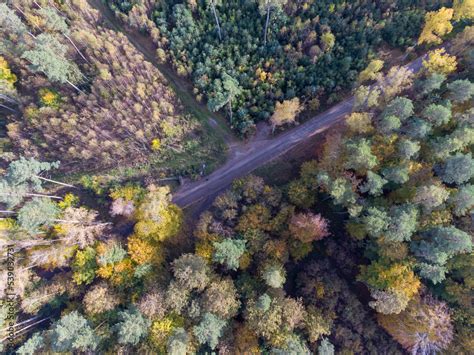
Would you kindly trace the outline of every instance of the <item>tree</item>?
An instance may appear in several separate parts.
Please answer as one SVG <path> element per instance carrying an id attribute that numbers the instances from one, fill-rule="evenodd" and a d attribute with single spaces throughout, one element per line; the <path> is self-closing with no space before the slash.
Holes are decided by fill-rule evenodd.
<path id="1" fill-rule="evenodd" d="M 410 120 L 406 126 L 404 130 L 404 133 L 411 138 L 418 139 L 422 139 L 424 138 L 431 132 L 432 128 L 431 124 L 429 123 L 425 120 L 417 118 L 413 118 L 415 119 Z"/>
<path id="2" fill-rule="evenodd" d="M 266 295 L 264 303 L 261 296 L 258 300 L 251 299 L 246 306 L 245 318 L 251 329 L 256 335 L 265 339 L 271 344 L 277 344 L 288 334 L 292 333 L 296 327 L 302 326 L 305 318 L 305 310 L 301 300 L 295 300 L 290 298 L 286 298 L 280 295 L 270 298 L 271 302 L 267 303 L 270 296 Z"/>
<path id="3" fill-rule="evenodd" d="M 335 44 L 335 38 L 334 34 L 329 31 L 325 31 L 321 36 L 321 41 L 322 49 L 326 52 L 331 51 Z"/>
<path id="4" fill-rule="evenodd" d="M 361 267 L 361 272 L 358 277 L 358 280 L 366 282 L 373 290 L 386 291 L 403 294 L 409 299 L 413 298 L 418 292 L 421 284 L 419 280 L 408 263 L 402 262 L 391 263 L 385 260 L 378 261 L 374 261 L 368 266 Z"/>
<path id="5" fill-rule="evenodd" d="M 117 333 L 119 343 L 124 344 L 137 345 L 141 339 L 147 335 L 151 324 L 151 321 L 145 318 L 138 310 L 134 309 L 127 309 L 129 310 L 122 311 L 117 314 L 120 320 L 114 327 L 114 329 Z"/>
<path id="6" fill-rule="evenodd" d="M 345 167 L 349 169 L 353 169 L 359 172 L 363 172 L 371 169 L 376 166 L 378 162 L 376 156 L 372 153 L 370 141 L 366 139 L 361 139 L 357 140 L 352 140 L 347 142 L 346 147 L 348 159 L 346 163 Z"/>
<path id="7" fill-rule="evenodd" d="M 14 98 L 17 94 L 16 95 L 16 90 L 14 86 L 17 80 L 17 76 L 12 72 L 10 67 L 6 59 L 0 56 L 0 99 L 7 101 L 11 103 L 16 103 L 16 99 Z"/>
<path id="8" fill-rule="evenodd" d="M 169 337 L 167 343 L 167 353 L 171 355 L 179 355 L 186 354 L 188 351 L 189 336 L 183 328 L 176 328 L 173 332 Z"/>
<path id="9" fill-rule="evenodd" d="M 417 229 L 418 219 L 419 214 L 417 208 L 409 204 L 403 205 L 395 205 L 391 207 L 389 215 L 390 215 L 390 222 L 384 234 L 385 238 L 390 241 L 394 241 L 398 242 L 410 240 L 411 236 L 415 233 Z"/>
<path id="10" fill-rule="evenodd" d="M 436 90 L 440 90 L 441 86 L 446 79 L 446 75 L 438 73 L 430 73 L 432 74 L 428 75 L 426 79 L 418 81 L 419 93 L 422 95 L 427 95 L 431 93 Z"/>
<path id="11" fill-rule="evenodd" d="M 173 274 L 178 283 L 184 288 L 188 290 L 195 290 L 202 291 L 206 287 L 209 282 L 209 268 L 205 260 L 198 256 L 193 254 L 184 254 L 172 262 L 172 266 Z"/>
<path id="12" fill-rule="evenodd" d="M 262 272 L 262 277 L 267 285 L 273 288 L 282 288 L 286 280 L 286 272 L 284 268 L 281 264 L 275 263 L 270 263 L 265 265 Z"/>
<path id="13" fill-rule="evenodd" d="M 430 264 L 421 262 L 416 265 L 419 274 L 422 278 L 430 280 L 435 285 L 445 280 L 447 271 L 447 267 L 435 264 Z"/>
<path id="14" fill-rule="evenodd" d="M 447 53 L 444 48 L 440 48 L 435 50 L 428 53 L 428 59 L 423 59 L 423 68 L 430 73 L 434 73 L 443 74 L 447 75 L 455 71 L 457 67 L 457 61 L 455 56 L 452 56 Z"/>
<path id="15" fill-rule="evenodd" d="M 36 159 L 32 158 L 27 159 L 23 157 L 19 159 L 10 163 L 4 177 L 7 183 L 13 186 L 27 184 L 28 188 L 34 191 L 42 191 L 42 183 L 43 181 L 55 183 L 67 187 L 74 187 L 71 185 L 65 184 L 57 181 L 45 178 L 41 174 L 54 168 L 59 168 L 59 161 L 50 163 L 37 161 Z"/>
<path id="16" fill-rule="evenodd" d="M 289 225 L 289 230 L 293 237 L 299 240 L 304 243 L 309 243 L 313 241 L 320 240 L 330 235 L 328 228 L 328 221 L 319 214 L 314 214 L 310 212 L 306 213 L 300 213 L 293 216 Z"/>
<path id="17" fill-rule="evenodd" d="M 371 88 L 367 86 L 361 85 L 356 88 L 354 92 L 354 109 L 360 109 L 371 108 L 376 106 L 379 104 L 379 100 L 382 92 L 381 92 L 380 88 L 376 87 Z"/>
<path id="18" fill-rule="evenodd" d="M 9 8 L 5 2 L 0 5 L 0 27 L 5 28 L 6 31 L 17 35 L 21 35 L 27 32 L 27 28 L 20 18 L 16 15 L 14 11 Z"/>
<path id="19" fill-rule="evenodd" d="M 104 233 L 105 229 L 110 223 L 105 223 L 95 222 L 98 215 L 97 211 L 88 210 L 83 207 L 76 208 L 74 207 L 68 207 L 63 212 L 58 225 L 58 230 L 63 239 L 71 245 L 77 244 L 81 248 L 91 245 Z"/>
<path id="20" fill-rule="evenodd" d="M 417 188 L 416 193 L 414 200 L 415 203 L 421 204 L 426 211 L 429 212 L 436 208 L 440 206 L 447 200 L 449 196 L 449 192 L 445 189 L 443 185 L 439 184 L 433 184 L 421 186 Z"/>
<path id="21" fill-rule="evenodd" d="M 159 241 L 163 241 L 177 234 L 180 229 L 182 221 L 182 212 L 177 205 L 171 203 L 172 198 L 169 187 L 157 187 L 151 186 L 149 190 L 138 207 L 136 213 L 137 222 L 134 228 L 136 234 L 141 237 L 146 238 L 151 238 Z"/>
<path id="22" fill-rule="evenodd" d="M 319 346 L 318 347 L 318 355 L 334 355 L 335 353 L 334 346 L 332 343 L 331 344 L 327 338 L 323 338 Z"/>
<path id="23" fill-rule="evenodd" d="M 451 119 L 451 109 L 447 107 L 440 105 L 435 104 L 431 104 L 423 110 L 422 115 L 428 122 L 435 126 L 439 126 L 447 124 Z"/>
<path id="24" fill-rule="evenodd" d="M 454 0 L 453 3 L 453 9 L 454 13 L 453 18 L 455 21 L 464 20 L 470 20 L 474 19 L 474 2 L 471 0 Z"/>
<path id="25" fill-rule="evenodd" d="M 94 332 L 86 318 L 81 315 L 76 310 L 61 317 L 61 319 L 54 324 L 51 330 L 51 347 L 54 352 L 69 352 L 78 351 L 85 352 L 95 350 L 99 342 L 99 338 Z"/>
<path id="26" fill-rule="evenodd" d="M 380 236 L 389 226 L 389 220 L 387 212 L 379 208 L 375 207 L 369 207 L 364 215 L 363 214 L 362 220 L 364 224 L 364 227 L 367 232 L 369 236 L 376 238 Z"/>
<path id="27" fill-rule="evenodd" d="M 394 183 L 401 184 L 403 184 L 409 180 L 409 168 L 405 165 L 400 165 L 398 166 L 391 166 L 382 169 L 382 175 L 388 180 Z"/>
<path id="28" fill-rule="evenodd" d="M 222 336 L 224 328 L 226 325 L 226 321 L 218 317 L 211 313 L 205 313 L 201 321 L 198 325 L 194 326 L 193 331 L 195 337 L 199 344 L 208 344 L 211 349 L 214 350 L 218 343 L 221 336 Z"/>
<path id="29" fill-rule="evenodd" d="M 143 314 L 150 319 L 154 319 L 156 318 L 160 319 L 164 317 L 166 312 L 165 295 L 163 291 L 158 289 L 152 289 L 143 295 L 139 301 L 137 307 L 140 311 Z"/>
<path id="30" fill-rule="evenodd" d="M 370 61 L 366 69 L 365 69 L 359 73 L 358 80 L 359 83 L 363 83 L 367 81 L 377 80 L 380 75 L 381 75 L 380 72 L 383 67 L 384 63 L 382 60 L 379 60 L 375 59 Z"/>
<path id="31" fill-rule="evenodd" d="M 267 43 L 267 39 L 268 27 L 270 20 L 270 14 L 271 10 L 278 9 L 280 9 L 286 4 L 287 0 L 260 0 L 258 1 L 259 5 L 259 9 L 261 14 L 266 14 L 266 19 L 264 31 L 264 45 L 268 44 Z"/>
<path id="32" fill-rule="evenodd" d="M 270 119 L 272 126 L 272 130 L 274 131 L 276 127 L 286 124 L 295 122 L 296 117 L 301 110 L 300 102 L 299 98 L 294 98 L 290 100 L 286 100 L 282 102 L 277 102 L 275 106 L 275 110 L 273 114 Z"/>
<path id="33" fill-rule="evenodd" d="M 379 121 L 377 125 L 377 128 L 382 134 L 387 135 L 391 134 L 398 130 L 401 126 L 401 122 L 399 118 L 397 116 L 391 115 L 389 116 L 382 116 Z"/>
<path id="34" fill-rule="evenodd" d="M 388 181 L 377 174 L 372 172 L 373 171 L 368 171 L 366 177 L 367 175 L 367 179 L 366 182 L 359 187 L 360 192 L 364 193 L 368 193 L 371 195 L 376 196 L 380 196 L 383 192 L 383 188 L 384 186 Z"/>
<path id="35" fill-rule="evenodd" d="M 408 306 L 409 299 L 406 294 L 389 290 L 390 291 L 372 290 L 370 296 L 376 300 L 369 302 L 369 306 L 375 309 L 378 313 L 387 314 L 398 314 L 404 310 Z"/>
<path id="36" fill-rule="evenodd" d="M 444 265 L 448 259 L 456 255 L 472 252 L 472 243 L 470 235 L 463 231 L 452 226 L 449 227 L 436 227 L 428 230 L 422 234 L 423 239 L 416 242 L 412 242 L 411 248 L 415 256 L 418 258 L 433 264 Z"/>
<path id="37" fill-rule="evenodd" d="M 422 43 L 433 44 L 438 44 L 442 43 L 441 37 L 451 32 L 453 28 L 452 24 L 450 22 L 453 16 L 453 9 L 443 7 L 437 11 L 428 12 L 425 16 L 425 23 L 422 31 L 420 35 L 418 40 L 418 44 L 424 44 Z"/>
<path id="38" fill-rule="evenodd" d="M 459 185 L 468 181 L 474 176 L 474 161 L 472 157 L 471 153 L 463 154 L 458 152 L 456 155 L 448 157 L 444 163 L 439 166 L 436 170 L 437 173 L 443 181 L 449 184 L 455 184 Z"/>
<path id="39" fill-rule="evenodd" d="M 414 106 L 412 100 L 404 97 L 397 97 L 391 101 L 385 108 L 382 115 L 385 116 L 395 116 L 399 118 L 402 123 L 408 118 L 413 115 L 414 110 Z"/>
<path id="40" fill-rule="evenodd" d="M 385 76 L 381 76 L 377 81 L 377 86 L 386 102 L 408 88 L 412 85 L 414 73 L 406 67 L 402 66 L 393 66 L 388 72 Z"/>
<path id="41" fill-rule="evenodd" d="M 19 348 L 17 349 L 16 354 L 21 355 L 33 355 L 39 353 L 41 350 L 45 345 L 45 343 L 44 338 L 42 334 L 38 332 L 36 332 Z"/>
<path id="42" fill-rule="evenodd" d="M 463 216 L 467 214 L 474 206 L 474 186 L 470 184 L 462 186 L 450 197 L 449 202 L 454 205 L 453 211 L 456 216 Z"/>
<path id="43" fill-rule="evenodd" d="M 184 287 L 178 282 L 172 281 L 168 286 L 165 297 L 166 301 L 165 301 L 167 309 L 171 310 L 177 314 L 181 314 L 182 310 L 188 304 L 190 296 L 190 290 Z"/>
<path id="44" fill-rule="evenodd" d="M 334 200 L 334 203 L 346 206 L 356 202 L 356 195 L 352 189 L 352 185 L 347 179 L 341 178 L 337 178 L 330 184 L 329 189 L 329 193 Z"/>
<path id="45" fill-rule="evenodd" d="M 133 261 L 138 264 L 141 265 L 149 264 L 153 263 L 158 265 L 164 261 L 164 255 L 163 248 L 157 243 L 140 237 L 136 235 L 131 235 L 133 236 L 128 237 L 127 244 L 128 253 Z"/>
<path id="46" fill-rule="evenodd" d="M 81 79 L 81 74 L 79 69 L 76 64 L 66 59 L 65 55 L 68 49 L 58 41 L 52 34 L 42 33 L 35 38 L 35 45 L 33 49 L 24 52 L 22 57 L 30 62 L 32 66 L 32 70 L 36 72 L 43 72 L 52 82 L 66 83 L 70 85 L 79 92 L 83 93 L 75 84 Z"/>
<path id="47" fill-rule="evenodd" d="M 18 212 L 17 219 L 19 226 L 27 231 L 31 234 L 35 234 L 38 232 L 38 228 L 42 226 L 51 226 L 59 213 L 59 207 L 49 199 L 41 198 L 34 198 L 24 204 Z"/>
<path id="48" fill-rule="evenodd" d="M 214 249 L 213 260 L 219 264 L 223 264 L 230 270 L 237 270 L 239 266 L 239 259 L 244 253 L 246 249 L 246 240 L 238 239 L 225 239 L 220 242 L 214 242 L 213 245 Z"/>
<path id="49" fill-rule="evenodd" d="M 382 327 L 408 351 L 413 354 L 421 354 L 436 353 L 447 349 L 453 337 L 453 328 L 448 308 L 445 303 L 437 301 L 431 295 L 427 295 L 421 298 L 417 298 L 411 301 L 406 309 L 398 314 L 378 314 L 378 320 Z"/>
<path id="50" fill-rule="evenodd" d="M 107 284 L 105 282 L 92 286 L 86 293 L 82 301 L 85 309 L 86 313 L 90 315 L 95 315 L 103 313 L 114 309 L 119 303 L 119 299 L 118 295 L 113 292 Z"/>
<path id="51" fill-rule="evenodd" d="M 457 80 L 452 82 L 447 85 L 449 91 L 449 98 L 453 101 L 458 103 L 462 103 L 467 101 L 471 99 L 474 94 L 474 84 L 465 78 L 464 80 Z"/>
<path id="52" fill-rule="evenodd" d="M 316 198 L 310 187 L 309 187 L 300 179 L 298 180 L 294 180 L 290 182 L 288 189 L 288 195 L 290 202 L 298 207 L 307 209 L 314 205 Z"/>
<path id="53" fill-rule="evenodd" d="M 358 134 L 364 134 L 372 132 L 373 128 L 371 115 L 369 113 L 365 113 L 353 112 L 346 119 L 346 124 L 351 132 Z"/>
<path id="54" fill-rule="evenodd" d="M 317 342 L 322 335 L 330 335 L 332 325 L 332 321 L 328 319 L 322 314 L 321 310 L 313 306 L 309 306 L 307 311 L 305 321 L 305 327 L 308 334 L 309 340 L 312 344 L 313 343 Z"/>
<path id="55" fill-rule="evenodd" d="M 80 250 L 76 252 L 75 258 L 72 264 L 73 275 L 73 279 L 76 284 L 90 284 L 94 280 L 97 267 L 98 267 L 96 260 L 96 251 L 91 247 L 87 247 L 83 250 Z"/>
<path id="56" fill-rule="evenodd" d="M 398 155 L 403 159 L 408 160 L 415 156 L 419 151 L 421 146 L 419 142 L 410 140 L 408 139 L 403 139 L 398 142 L 397 146 L 398 150 Z"/>
<path id="57" fill-rule="evenodd" d="M 233 118 L 232 103 L 235 97 L 237 97 L 242 91 L 241 87 L 239 86 L 239 82 L 228 74 L 223 72 L 222 79 L 222 85 L 225 92 L 220 92 L 216 94 L 216 97 L 209 98 L 208 105 L 209 109 L 214 113 L 227 104 L 229 109 L 230 121 L 233 125 Z"/>
<path id="58" fill-rule="evenodd" d="M 224 279 L 212 282 L 205 291 L 202 300 L 202 306 L 206 312 L 214 314 L 222 319 L 226 319 L 233 318 L 237 313 L 240 306 L 239 295 L 231 278 Z"/>
<path id="59" fill-rule="evenodd" d="M 300 338 L 300 336 L 293 334 L 285 336 L 284 341 L 285 343 L 281 346 L 277 348 L 271 348 L 271 354 L 279 355 L 294 354 L 311 354 L 305 341 Z"/>

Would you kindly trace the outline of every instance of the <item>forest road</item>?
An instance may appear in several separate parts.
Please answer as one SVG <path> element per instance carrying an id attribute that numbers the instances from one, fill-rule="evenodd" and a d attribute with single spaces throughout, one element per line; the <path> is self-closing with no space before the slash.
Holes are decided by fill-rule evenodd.
<path id="1" fill-rule="evenodd" d="M 220 132 L 230 149 L 229 156 L 226 163 L 207 176 L 198 181 L 185 183 L 174 193 L 173 202 L 183 208 L 190 206 L 196 203 L 206 201 L 199 207 L 204 208 L 212 201 L 215 196 L 224 190 L 236 179 L 249 174 L 253 171 L 295 147 L 304 144 L 313 136 L 325 131 L 332 126 L 340 121 L 352 111 L 354 97 L 350 97 L 325 111 L 313 117 L 296 127 L 282 134 L 270 139 L 254 139 L 246 143 L 238 142 L 220 126 Z M 138 50 L 168 78 L 180 98 L 188 104 L 194 103 L 190 110 L 206 114 L 211 118 L 216 115 L 210 113 L 204 105 L 200 105 L 192 99 L 189 93 L 189 84 L 185 83 L 173 73 L 170 67 L 156 62 L 155 49 L 149 39 L 145 35 L 126 29 L 109 8 L 99 0 L 88 0 L 93 7 L 100 11 L 113 28 L 125 34 L 134 46 Z M 423 57 L 419 57 L 405 66 L 414 72 L 421 70 Z"/>
<path id="2" fill-rule="evenodd" d="M 185 184 L 174 193 L 173 202 L 183 208 L 203 200 L 211 202 L 216 195 L 224 190 L 236 179 L 245 176 L 265 164 L 280 156 L 291 149 L 299 145 L 305 144 L 310 138 L 326 130 L 343 119 L 346 115 L 351 113 L 354 101 L 354 97 L 352 96 L 337 104 L 325 111 L 313 117 L 296 127 L 274 138 L 261 141 L 251 142 L 236 149 L 225 164 L 206 177 L 198 181 Z M 418 72 L 421 68 L 424 55 L 406 65 L 407 68 L 414 72 Z"/>

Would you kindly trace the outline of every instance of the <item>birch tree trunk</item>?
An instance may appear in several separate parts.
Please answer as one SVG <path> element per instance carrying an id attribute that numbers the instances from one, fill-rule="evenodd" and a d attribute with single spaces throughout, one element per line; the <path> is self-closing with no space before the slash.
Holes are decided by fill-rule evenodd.
<path id="1" fill-rule="evenodd" d="M 266 45 L 267 41 L 267 34 L 269 22 L 270 14 L 270 7 L 268 4 L 267 8 L 267 12 L 265 28 L 264 33 L 264 45 Z"/>
<path id="2" fill-rule="evenodd" d="M 68 80 L 66 80 L 66 84 L 67 83 L 70 85 L 79 92 L 83 94 L 85 94 L 83 91 L 78 88 L 78 87 Z"/>
<path id="3" fill-rule="evenodd" d="M 73 188 L 77 188 L 75 186 L 68 184 L 64 183 L 54 180 L 46 178 L 36 175 L 34 175 L 38 178 L 45 181 L 53 183 L 64 186 Z"/>
<path id="4" fill-rule="evenodd" d="M 211 6 L 215 19 L 218 31 L 218 33 L 220 41 L 222 41 L 221 30 L 218 18 L 216 11 L 214 0 L 211 1 Z"/>

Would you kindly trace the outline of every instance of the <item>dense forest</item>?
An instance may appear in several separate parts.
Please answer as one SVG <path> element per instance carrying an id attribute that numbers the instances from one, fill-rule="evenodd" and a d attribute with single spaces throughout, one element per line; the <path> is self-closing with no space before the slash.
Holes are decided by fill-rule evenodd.
<path id="1" fill-rule="evenodd" d="M 190 77 L 194 84 L 194 91 L 198 100 L 207 100 L 210 110 L 218 110 L 224 107 L 234 128 L 243 135 L 253 133 L 255 122 L 269 119 L 278 101 L 290 100 L 298 96 L 306 109 L 317 110 L 321 104 L 330 104 L 340 99 L 356 80 L 358 74 L 376 54 L 377 50 L 383 45 L 405 49 L 414 45 L 422 27 L 424 15 L 428 10 L 434 10 L 450 1 L 317 1 L 313 0 L 297 1 L 273 0 L 220 1 L 210 0 L 166 1 L 134 1 L 108 0 L 111 8 L 131 26 L 148 32 L 157 46 L 157 56 L 164 61 L 169 60 L 179 74 Z"/>
<path id="2" fill-rule="evenodd" d="M 0 98 L 8 116 L 6 122 L 7 152 L 45 159 L 62 161 L 62 171 L 68 173 L 89 171 L 100 172 L 114 168 L 132 166 L 168 175 L 193 173 L 203 162 L 218 160 L 217 153 L 221 151 L 220 143 L 206 133 L 206 127 L 194 117 L 187 113 L 162 74 L 135 49 L 124 35 L 101 26 L 99 14 L 84 1 L 73 1 L 64 5 L 59 9 L 48 1 L 41 2 L 18 0 L 10 7 L 5 4 L 0 4 L 2 42 L 0 48 L 2 72 L 15 74 L 6 78 L 7 85 Z"/>
<path id="3" fill-rule="evenodd" d="M 257 173 L 236 179 L 224 192 L 209 191 L 212 200 L 196 218 L 193 210 L 174 204 L 172 187 L 162 181 L 171 174 L 202 174 L 202 164 L 222 160 L 224 146 L 207 124 L 187 109 L 177 92 L 154 64 L 145 60 L 128 36 L 104 24 L 101 14 L 83 0 L 14 0 L 0 4 L 0 111 L 2 124 L 0 178 L 0 352 L 7 354 L 197 354 L 474 354 L 473 330 L 474 140 L 474 3 L 470 0 L 448 2 L 414 1 L 326 1 L 198 2 L 108 1 L 119 17 L 133 28 L 145 31 L 157 46 L 157 56 L 194 82 L 194 94 L 214 111 L 226 106 L 231 123 L 243 134 L 252 131 L 256 120 L 269 120 L 274 129 L 293 120 L 303 109 L 336 102 L 345 91 L 353 90 L 352 111 L 317 140 L 320 144 L 285 182 L 273 185 Z M 376 56 L 376 50 L 386 45 L 423 51 L 419 71 Z M 276 164 L 270 174 L 280 174 Z M 87 175 L 100 170 L 106 175 Z"/>

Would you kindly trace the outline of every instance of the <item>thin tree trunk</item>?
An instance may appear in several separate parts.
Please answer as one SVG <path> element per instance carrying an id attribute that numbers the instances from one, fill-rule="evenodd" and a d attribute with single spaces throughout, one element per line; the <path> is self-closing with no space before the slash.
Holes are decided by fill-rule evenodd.
<path id="1" fill-rule="evenodd" d="M 35 325 L 40 323 L 46 320 L 48 320 L 51 318 L 49 317 L 45 318 L 43 318 L 43 319 L 30 325 L 26 326 L 26 327 L 21 329 L 17 331 L 16 330 L 16 335 L 20 335 L 20 333 L 21 333 Z M 3 342 L 8 339 L 8 336 L 0 340 L 0 342 Z"/>
<path id="2" fill-rule="evenodd" d="M 28 193 L 25 195 L 29 196 L 38 197 L 42 197 L 54 199 L 60 199 L 58 200 L 62 199 L 62 197 L 53 195 L 48 195 L 32 193 Z"/>
<path id="3" fill-rule="evenodd" d="M 24 195 L 28 196 L 39 197 L 44 197 L 54 199 L 62 199 L 62 197 L 51 195 L 47 195 L 31 193 L 27 193 Z M 0 193 L 0 195 L 13 195 L 13 193 Z"/>
<path id="4" fill-rule="evenodd" d="M 1 104 L 0 103 L 0 107 L 2 107 L 12 112 L 18 112 L 18 111 L 5 105 Z"/>
<path id="5" fill-rule="evenodd" d="M 48 4 L 54 8 L 57 12 L 63 15 L 63 14 L 57 7 L 54 3 L 54 1 L 48 0 Z"/>
<path id="6" fill-rule="evenodd" d="M 36 175 L 36 177 L 42 180 L 53 183 L 68 187 L 75 188 L 76 188 L 75 186 L 68 184 L 53 180 Z"/>
<path id="7" fill-rule="evenodd" d="M 66 84 L 67 83 L 70 85 L 79 92 L 83 94 L 85 94 L 83 91 L 78 88 L 78 87 L 68 80 L 66 80 Z"/>
<path id="8" fill-rule="evenodd" d="M 267 6 L 267 12 L 265 28 L 264 33 L 264 45 L 266 45 L 267 41 L 267 32 L 269 23 L 270 13 L 270 6 Z"/>
<path id="9" fill-rule="evenodd" d="M 34 316 L 36 317 L 33 317 L 19 323 L 14 324 L 13 327 L 15 328 L 21 325 L 29 322 L 33 320 L 35 320 L 39 318 L 39 316 Z M 9 327 L 2 329 L 1 328 L 0 332 L 6 331 L 8 328 Z"/>
<path id="10" fill-rule="evenodd" d="M 87 59 L 81 52 L 69 36 L 63 33 L 64 37 L 68 39 L 68 40 L 75 49 L 77 52 L 81 57 L 82 58 L 88 63 L 90 64 L 90 63 Z"/>
<path id="11" fill-rule="evenodd" d="M 218 33 L 220 41 L 222 41 L 221 30 L 218 18 L 216 11 L 215 4 L 213 0 L 211 2 L 211 6 L 215 19 L 217 25 Z"/>

